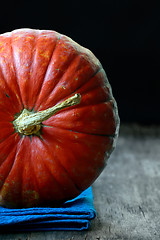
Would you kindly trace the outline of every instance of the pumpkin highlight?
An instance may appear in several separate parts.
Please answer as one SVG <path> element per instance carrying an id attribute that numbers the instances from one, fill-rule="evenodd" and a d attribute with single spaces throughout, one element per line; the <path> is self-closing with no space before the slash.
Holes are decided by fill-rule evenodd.
<path id="1" fill-rule="evenodd" d="M 116 102 L 112 94 L 111 88 L 103 68 L 97 58 L 87 49 L 81 46 L 68 37 L 60 34 L 54 31 L 44 30 L 21 29 L 0 35 L 0 125 L 1 129 L 0 136 L 0 204 L 9 207 L 30 207 L 51 204 L 57 204 L 77 196 L 92 184 L 100 174 L 105 166 L 106 162 L 114 148 L 117 139 L 119 128 L 119 117 Z"/>

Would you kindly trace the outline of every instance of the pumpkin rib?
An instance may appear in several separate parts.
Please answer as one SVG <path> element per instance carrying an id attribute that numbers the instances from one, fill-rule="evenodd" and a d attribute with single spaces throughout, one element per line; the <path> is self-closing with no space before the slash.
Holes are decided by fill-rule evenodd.
<path id="1" fill-rule="evenodd" d="M 45 162 L 44 160 L 43 162 L 43 169 L 45 170 L 46 168 L 48 176 L 50 176 L 50 177 L 53 181 L 55 184 L 56 185 L 58 186 L 58 190 L 61 191 L 62 196 L 63 194 L 63 198 L 64 200 L 65 194 L 63 187 L 57 180 L 55 177 L 54 175 L 53 177 L 53 175 Z M 42 203 L 46 200 L 44 197 L 44 195 L 42 201 L 41 199 Z M 51 192 L 51 189 L 50 190 Z"/>
<path id="2" fill-rule="evenodd" d="M 54 130 L 54 128 L 64 131 L 62 130 L 70 132 L 74 134 L 78 134 L 76 133 L 81 134 L 83 134 L 87 136 L 90 135 L 88 136 L 103 137 L 110 138 L 114 140 L 114 139 L 116 136 L 116 134 L 103 134 L 89 133 L 82 132 L 74 130 L 63 128 L 55 126 L 57 127 L 52 126 L 44 125 L 43 125 L 44 127 L 49 128 L 53 128 Z M 41 138 L 43 141 L 43 131 L 42 134 L 42 138 Z"/>
<path id="3" fill-rule="evenodd" d="M 14 165 L 16 161 L 16 157 L 17 153 L 19 150 L 18 145 L 21 144 L 23 143 L 21 142 L 25 139 L 21 138 L 17 143 L 16 146 L 16 150 L 13 164 Z M 10 173 L 12 169 L 13 169 L 13 165 L 10 171 Z M 7 179 L 7 178 L 6 177 L 6 179 Z"/>
<path id="4" fill-rule="evenodd" d="M 55 136 L 54 139 L 56 139 L 57 143 L 61 143 L 66 140 L 71 142 L 74 143 L 77 141 L 80 141 L 80 139 L 87 139 L 86 136 L 87 135 L 88 135 L 88 139 L 91 139 L 95 141 L 97 145 L 97 141 L 98 143 L 100 139 L 104 139 L 105 140 L 107 138 L 112 140 L 112 136 L 108 136 L 91 134 L 87 134 L 79 132 L 73 131 L 68 130 L 55 127 L 51 127 L 52 131 L 48 131 L 48 130 L 46 127 L 43 131 L 43 141 L 50 142 L 52 143 L 54 141 L 51 136 Z M 75 136 L 78 134 L 80 136 Z"/>
<path id="5" fill-rule="evenodd" d="M 17 72 L 15 64 L 14 52 L 13 51 L 12 37 L 13 35 L 11 31 L 10 42 L 11 54 L 13 66 L 15 75 L 15 79 L 16 79 L 15 83 L 17 87 L 18 92 L 16 94 L 16 98 L 18 95 L 18 99 L 20 100 L 22 106 L 24 107 L 23 100 L 22 102 L 22 97 L 19 84 L 17 80 Z"/>
<path id="6" fill-rule="evenodd" d="M 19 134 L 14 132 L 13 134 L 9 136 L 0 143 L 0 166 L 1 166 L 1 165 L 10 152 L 13 148 L 15 144 L 16 146 L 19 141 L 21 139 L 19 138 Z M 3 155 L 6 150 L 7 154 L 5 154 L 5 158 L 2 154 L 3 152 Z M 2 150 L 3 148 L 3 151 L 1 151 Z"/>
<path id="7" fill-rule="evenodd" d="M 1 122 L 0 120 L 0 130 L 1 128 L 0 135 L 0 143 L 1 143 L 11 135 L 15 133 L 15 131 L 13 127 L 13 124 L 9 122 Z"/>
<path id="8" fill-rule="evenodd" d="M 71 53 L 76 55 L 78 57 L 79 55 L 83 59 L 85 63 L 85 68 L 87 65 L 90 69 L 89 70 L 91 71 L 91 68 L 94 72 L 94 68 L 100 68 L 102 67 L 100 63 L 90 51 L 85 48 L 81 47 L 80 45 L 76 43 L 72 40 L 64 35 L 62 35 L 62 39 L 60 47 L 63 45 L 65 46 L 65 43 L 67 47 L 69 45 L 72 49 L 72 51 L 68 49 L 70 48 L 66 49 L 69 50 L 69 54 Z M 52 96 L 51 98 L 51 93 L 54 95 L 53 92 L 55 92 L 56 94 L 57 89 L 56 89 L 58 84 L 60 84 L 60 82 L 64 80 L 62 80 L 63 74 L 60 79 L 60 81 L 58 81 L 56 85 L 53 86 L 51 91 L 49 95 L 48 91 L 46 96 L 43 96 L 43 101 L 50 98 L 51 104 L 57 97 L 57 96 Z M 41 110 L 43 110 L 52 106 L 47 106 L 47 104 L 45 101 L 45 105 L 40 103 L 37 104 L 37 103 L 41 97 L 41 96 L 37 99 L 36 106 L 36 111 Z M 60 97 L 59 98 L 56 103 L 55 101 L 54 104 L 55 104 L 63 99 L 63 97 Z M 71 64 L 69 64 L 67 68 L 65 70 L 65 74 L 67 73 L 67 69 L 70 68 Z M 67 95 L 66 93 L 64 97 L 69 95 L 68 94 L 68 92 Z M 96 69 L 95 73 L 92 75 L 96 74 L 97 69 Z M 93 66 L 90 66 L 90 62 L 91 64 Z M 84 79 L 84 76 L 81 78 Z M 66 81 L 69 82 L 69 79 Z M 64 62 L 67 63 L 67 62 L 68 61 Z M 83 84 L 83 83 L 81 84 L 82 86 Z M 60 70 L 62 71 L 61 68 Z M 74 91 L 76 90 L 75 88 Z M 84 82 L 84 80 L 82 81 Z M 59 96 L 59 92 L 58 95 Z M 48 94 L 49 96 L 48 98 Z M 68 60 L 69 62 L 69 59 Z M 52 100 L 53 98 L 53 101 Z"/>
<path id="9" fill-rule="evenodd" d="M 87 139 L 84 134 L 80 134 L 80 136 L 76 138 L 75 139 L 74 134 L 70 133 L 65 133 L 67 132 L 62 130 L 60 131 L 51 132 L 49 131 L 45 131 L 45 134 L 44 139 L 48 139 L 47 140 L 50 144 L 50 148 L 52 147 L 53 149 L 54 144 L 53 140 L 51 136 L 55 135 L 60 146 L 61 147 L 57 149 L 56 155 L 59 160 L 59 161 L 67 171 L 70 176 L 73 180 L 76 185 L 76 186 L 80 191 L 84 190 L 79 187 L 80 183 L 76 182 L 78 175 L 76 175 L 78 169 L 81 165 L 82 163 L 82 168 L 91 168 L 94 154 L 94 152 L 98 151 L 102 152 L 102 148 L 104 150 L 103 155 L 107 149 L 107 151 L 108 151 L 109 143 L 106 143 L 106 141 L 112 142 L 112 140 L 99 136 L 98 137 L 100 138 L 96 139 L 95 136 L 91 136 Z M 92 154 L 92 156 L 84 156 L 89 152 L 83 150 L 87 148 Z M 91 177 L 93 181 L 94 174 L 93 174 L 91 169 L 85 170 L 91 172 Z M 101 165 L 99 161 L 99 163 L 100 167 L 104 162 L 102 158 L 101 160 Z M 77 168 L 73 172 L 71 166 Z M 102 143 L 97 144 L 97 140 L 98 140 Z M 76 155 L 76 153 L 78 149 L 80 154 L 79 156 L 78 151 Z M 95 167 L 97 165 L 96 161 L 95 163 Z M 86 157 L 87 157 L 87 161 L 85 161 Z M 78 144 L 79 146 L 75 145 Z M 94 149 L 97 148 L 97 150 Z M 65 154 L 62 153 L 65 152 Z M 85 141 L 83 140 L 86 139 Z M 91 146 L 90 144 L 91 141 Z M 111 148 L 111 143 L 110 146 Z M 78 148 L 81 147 L 80 149 Z"/>
<path id="10" fill-rule="evenodd" d="M 67 119 L 68 119 L 68 115 L 72 116 L 72 114 L 74 114 L 76 109 L 78 110 L 76 114 L 79 114 L 79 110 L 80 112 L 81 110 L 84 115 L 87 110 L 89 105 L 90 108 L 91 106 L 94 108 L 99 106 L 103 104 L 106 104 L 108 107 L 109 110 L 111 106 L 109 105 L 112 104 L 113 104 L 113 100 L 109 100 L 108 102 L 102 102 L 95 104 L 91 104 L 86 106 L 71 108 L 73 109 L 66 109 L 66 111 L 64 111 L 60 112 L 48 119 L 49 120 L 44 121 L 43 126 L 46 127 L 54 127 L 63 129 L 71 131 L 70 130 L 74 131 L 72 132 L 76 132 L 92 135 L 102 136 L 111 137 L 115 137 L 115 130 L 114 126 L 116 127 L 115 121 L 111 124 L 113 125 L 112 128 L 113 134 L 102 133 L 88 132 L 90 131 L 85 132 L 78 130 L 74 130 L 74 122 L 70 122 L 70 125 L 73 126 L 73 128 L 72 129 L 68 128 L 65 127 L 65 122 L 63 125 L 60 123 L 59 125 L 59 120 L 62 119 L 61 121 L 66 118 Z M 77 119 L 75 117 L 75 121 L 78 121 L 79 120 Z M 112 116 L 113 121 L 114 120 L 114 116 Z M 57 120 L 58 124 L 57 126 L 56 122 Z M 82 120 L 80 119 L 79 119 L 80 122 Z M 93 120 L 95 119 L 93 118 L 92 118 Z M 62 125 L 64 127 L 61 127 Z M 110 114 L 110 109 L 109 111 Z M 69 124 L 69 121 L 68 122 Z"/>
<path id="11" fill-rule="evenodd" d="M 5 85 L 4 89 L 3 89 L 2 90 L 2 86 L 0 86 L 1 93 L 2 92 L 7 96 L 8 94 L 9 98 L 7 100 L 11 101 L 10 98 L 11 95 L 12 101 L 16 100 L 12 98 L 14 98 L 14 94 L 12 90 L 9 86 L 5 78 L 1 65 L 0 66 L 0 73 L 2 78 L 1 81 L 3 81 L 4 86 Z M 12 105 L 10 101 L 10 104 L 7 105 L 6 103 L 4 107 L 4 102 L 2 102 L 3 111 L 7 112 L 9 114 L 13 114 L 13 111 L 14 113 L 17 109 L 17 105 L 16 104 Z M 5 89 L 7 88 L 7 92 L 6 90 L 5 91 L 3 90 Z"/>
<path id="12" fill-rule="evenodd" d="M 102 66 L 97 66 L 97 70 L 93 73 L 91 77 L 90 77 L 83 83 L 77 88 L 69 95 L 66 95 L 62 100 L 66 99 L 65 98 L 70 96 L 71 95 L 72 95 L 78 91 L 79 89 L 90 81 L 102 68 Z M 82 56 L 83 58 L 83 54 L 80 54 L 75 57 Z"/>
<path id="13" fill-rule="evenodd" d="M 31 166 L 33 173 L 34 179 L 35 183 L 34 181 L 37 191 L 38 192 L 40 192 L 38 181 L 36 175 L 35 167 L 34 166 L 33 161 L 30 161 Z M 32 147 L 32 143 L 30 147 L 32 148 L 30 148 L 31 152 L 31 160 L 33 158 L 34 160 L 34 157 Z"/>
<path id="14" fill-rule="evenodd" d="M 73 149 L 70 145 L 68 149 L 68 150 L 70 153 L 71 154 L 74 156 L 73 162 L 76 162 L 76 164 L 75 164 L 77 169 L 79 169 L 81 166 L 85 165 L 85 167 L 83 168 L 87 169 L 90 164 L 90 162 L 93 162 L 91 161 L 90 161 L 88 157 L 87 161 L 83 162 L 83 159 L 83 157 L 82 157 L 78 160 L 82 160 L 82 161 L 79 161 L 81 162 L 77 164 L 77 153 L 75 149 L 75 146 Z M 59 160 L 66 170 L 70 176 L 70 178 L 72 178 L 75 184 L 75 185 L 81 192 L 86 189 L 86 185 L 83 190 L 83 188 L 82 188 L 77 180 L 79 179 L 77 179 L 78 173 L 78 172 L 76 169 L 76 174 L 72 172 L 69 166 L 67 164 L 65 167 L 60 158 L 59 159 Z M 91 165 L 93 170 L 93 163 Z M 89 176 L 88 174 L 88 178 L 89 180 Z M 77 165 L 79 165 L 80 163 L 80 166 Z M 78 156 L 79 158 L 79 155 Z M 93 183 L 93 180 L 92 181 Z"/>
<path id="15" fill-rule="evenodd" d="M 2 64 L 4 63 L 4 65 L 5 66 L 0 66 L 1 70 L 1 74 L 3 79 L 3 84 L 1 83 L 2 87 L 4 85 L 6 86 L 3 88 L 7 88 L 8 92 L 8 96 L 12 98 L 12 103 L 14 100 L 15 104 L 12 107 L 17 105 L 20 110 L 22 106 L 22 100 L 20 97 L 18 92 L 17 91 L 18 87 L 15 86 L 17 86 L 15 73 L 15 69 L 13 65 L 12 51 L 11 42 L 11 33 L 9 36 L 5 37 L 5 33 L 3 39 L 2 37 L 2 42 L 4 41 L 5 48 L 6 52 L 4 50 L 4 52 L 2 51 L 0 56 L 3 59 Z M 11 77 L 12 75 L 12 79 Z"/>
<path id="16" fill-rule="evenodd" d="M 59 82 L 58 80 L 55 86 L 54 86 L 50 92 L 51 93 L 47 96 L 47 100 L 51 98 L 51 94 L 53 94 L 54 90 L 56 93 L 56 90 L 55 90 L 58 85 L 60 84 L 61 80 L 66 73 L 68 68 L 64 71 L 63 71 L 61 76 L 59 80 Z M 58 101 L 56 101 L 56 105 L 57 104 L 64 100 L 67 96 L 71 96 L 73 94 L 69 95 L 68 94 L 63 98 L 62 98 Z M 75 55 L 71 61 L 70 64 L 74 63 L 75 59 L 80 55 Z"/>
<path id="17" fill-rule="evenodd" d="M 75 91 L 78 91 L 81 95 L 82 96 L 87 93 L 91 93 L 91 91 L 93 91 L 98 88 L 104 88 L 104 87 L 108 89 L 108 91 L 106 91 L 107 99 L 108 101 L 112 99 L 113 99 L 112 93 L 110 87 L 106 74 L 105 76 L 101 76 L 100 81 L 99 79 L 95 79 L 94 81 L 94 78 L 95 76 L 102 73 L 103 74 L 104 74 L 104 70 L 102 66 L 93 77 L 87 82 L 78 89 Z M 81 105 L 77 105 L 78 108 Z M 99 82 L 102 81 L 101 83 Z M 98 78 L 98 76 L 96 77 Z M 105 86 L 104 84 L 105 82 Z"/>
<path id="18" fill-rule="evenodd" d="M 30 71 L 29 69 L 30 78 L 28 80 L 28 86 L 30 86 L 31 80 L 31 73 L 30 75 L 33 64 L 36 52 L 34 51 L 37 45 L 37 41 L 38 35 L 37 31 L 33 31 L 32 34 L 34 37 L 34 41 L 31 52 L 32 52 L 32 56 L 31 60 Z M 28 98 L 26 103 L 27 105 L 28 106 L 29 106 L 28 102 L 29 104 L 29 95 L 28 93 Z"/>
<path id="19" fill-rule="evenodd" d="M 76 108 L 79 108 L 83 106 L 87 106 L 96 105 L 102 103 L 106 102 L 104 103 L 106 103 L 112 100 L 110 97 L 110 96 L 109 92 L 108 94 L 105 92 L 106 93 L 105 96 L 102 96 L 102 93 L 103 89 L 100 85 L 99 87 L 94 87 L 94 88 L 90 90 L 84 91 L 83 91 L 82 95 L 80 92 L 82 100 L 84 99 L 82 98 L 87 96 L 87 94 L 94 94 L 93 96 L 95 96 L 95 99 L 94 97 L 93 101 L 97 101 L 98 102 L 89 103 L 83 102 L 83 105 L 81 100 L 81 105 L 77 105 Z M 101 91 L 101 96 L 104 98 L 100 99 L 97 97 L 96 99 L 96 97 L 94 93 L 95 92 L 97 91 L 98 93 L 98 90 Z"/>
<path id="20" fill-rule="evenodd" d="M 64 170 L 65 172 L 69 177 L 68 177 L 72 182 L 75 188 L 78 193 L 77 195 L 79 195 L 82 191 L 76 183 L 71 176 L 69 172 L 66 168 L 62 163 L 60 160 L 60 159 L 57 155 L 58 160 L 59 158 L 59 163 Z"/>
<path id="21" fill-rule="evenodd" d="M 33 112 L 36 104 L 36 102 L 37 100 L 42 88 L 44 82 L 48 71 L 49 67 L 51 63 L 52 58 L 57 44 L 61 37 L 60 33 L 58 38 L 58 36 L 56 36 L 57 40 L 56 38 L 56 43 L 52 42 L 53 48 L 49 58 L 49 60 L 47 64 L 46 68 L 43 74 L 43 78 L 40 85 L 38 90 L 37 91 L 36 95 L 34 99 L 34 102 L 33 99 L 33 92 L 29 93 L 29 96 L 32 103 L 32 107 L 31 109 Z M 33 67 L 33 63 L 34 65 L 36 59 L 34 58 L 38 57 L 36 55 L 39 50 L 38 45 L 38 40 L 41 41 L 42 41 L 43 37 L 41 34 L 40 30 L 38 33 L 37 39 L 37 43 L 35 47 L 35 54 L 32 64 Z M 32 89 L 33 88 L 35 83 L 33 82 L 32 81 L 33 87 L 31 84 Z M 52 37 L 51 39 L 53 40 Z M 28 105 L 29 107 L 29 104 Z"/>
<path id="22" fill-rule="evenodd" d="M 69 108 L 72 109 L 79 109 L 83 107 L 91 106 L 96 105 L 103 103 L 107 103 L 111 101 L 113 101 L 113 100 L 110 95 L 110 93 L 106 94 L 106 98 L 104 99 L 100 99 L 100 101 L 97 97 L 97 99 L 95 98 L 94 100 L 98 100 L 98 102 L 94 103 L 96 102 L 89 103 L 83 102 L 83 97 L 85 97 L 88 93 L 90 94 L 94 92 L 94 91 L 99 89 L 99 90 L 103 88 L 101 86 L 97 87 L 95 85 L 95 87 L 91 89 L 91 91 L 89 90 L 85 91 L 84 90 L 82 94 L 81 91 L 79 91 L 73 92 L 76 93 L 76 92 L 79 93 L 81 96 L 81 104 L 75 105 L 76 106 Z M 69 109 L 62 109 L 61 112 L 69 111 Z M 59 113 L 60 112 L 56 113 L 59 114 Z"/>
<path id="23" fill-rule="evenodd" d="M 16 148 L 14 160 L 11 168 L 7 177 L 6 178 L 4 183 L 1 189 L 0 196 L 1 194 L 2 199 L 5 199 L 7 195 L 7 198 L 6 205 L 12 203 L 14 207 L 15 206 L 20 204 L 21 199 L 22 179 L 22 171 L 19 170 L 21 170 L 24 162 L 17 158 L 17 157 L 21 151 L 22 146 L 25 139 L 23 138 L 21 138 L 18 142 Z M 18 181 L 13 177 L 17 178 L 18 176 Z M 18 164 L 18 168 L 17 166 Z"/>
<path id="24" fill-rule="evenodd" d="M 74 54 L 71 59 L 67 60 L 69 61 L 69 65 L 67 64 L 66 63 L 67 67 L 65 70 L 58 70 L 62 73 L 61 76 L 58 77 L 58 79 L 55 84 L 50 90 L 50 91 L 44 98 L 43 96 L 43 101 L 45 101 L 41 104 L 39 103 L 37 107 L 36 105 L 36 111 L 39 111 L 41 107 L 44 111 L 44 109 L 48 108 L 48 105 L 46 108 L 47 102 L 47 101 L 51 99 L 52 104 L 53 105 L 49 107 L 51 107 L 55 104 L 57 104 L 62 101 L 63 97 L 62 99 L 61 96 L 59 100 L 56 99 L 56 97 L 52 97 L 51 94 L 53 95 L 53 93 L 57 91 L 56 90 L 57 87 L 60 83 L 63 78 L 67 73 L 67 71 L 72 64 L 74 64 L 74 63 L 78 56 L 79 58 L 79 54 Z M 53 103 L 53 100 L 57 101 Z M 45 82 L 45 77 L 44 79 L 44 84 Z M 36 100 L 39 101 L 39 99 Z M 37 102 L 36 103 L 37 105 Z"/>
<path id="25" fill-rule="evenodd" d="M 14 116 L 6 111 L 3 106 L 3 110 L 1 106 L 0 107 L 0 122 L 12 122 L 14 120 Z"/>
<path id="26" fill-rule="evenodd" d="M 50 59 L 50 60 L 46 69 L 45 73 L 44 74 L 43 81 L 39 90 L 38 96 L 40 96 L 42 90 L 46 77 L 47 73 L 51 63 L 52 63 L 52 59 L 55 51 L 62 36 L 61 33 L 59 37 L 60 38 L 58 38 L 54 48 L 53 49 Z M 38 99 L 38 97 L 34 104 L 34 106 L 36 106 Z"/>
<path id="27" fill-rule="evenodd" d="M 56 127 L 49 125 L 44 125 L 43 123 L 43 127 L 51 128 L 55 128 L 59 129 L 64 130 L 75 133 L 76 135 L 76 133 L 88 135 L 94 136 L 98 136 L 107 137 L 113 138 L 117 135 L 113 134 L 103 134 L 89 133 L 87 131 L 87 133 L 80 131 L 73 130 L 59 127 L 56 126 Z M 42 136 L 43 138 L 43 133 Z"/>
<path id="28" fill-rule="evenodd" d="M 9 155 L 13 150 L 16 146 L 12 146 L 14 147 L 9 151 L 8 152 L 8 153 L 4 159 L 2 161 L 1 159 L 0 167 L 1 169 L 2 164 L 5 162 Z M 1 141 L 0 146 L 2 143 Z M 5 138 L 4 142 L 6 140 Z M 15 143 L 15 145 L 16 145 L 16 144 Z"/>
<path id="29" fill-rule="evenodd" d="M 0 115 L 2 111 L 3 113 L 9 115 L 7 117 L 10 115 L 12 115 L 12 114 L 9 109 L 8 110 L 6 104 L 4 108 L 4 102 L 2 102 L 2 106 L 0 103 L 1 107 L 0 105 Z M 6 117 L 6 121 L 8 121 L 8 120 Z M 1 88 L 0 90 L 1 92 Z M 0 120 L 1 122 L 1 118 Z"/>
<path id="30" fill-rule="evenodd" d="M 17 145 L 15 145 L 13 149 L 9 152 L 9 155 L 8 155 L 0 166 L 0 177 L 1 175 L 0 180 L 0 186 L 1 184 L 0 188 L 0 192 L 1 194 L 1 190 L 3 186 L 3 185 L 5 182 L 13 166 L 15 159 L 17 149 Z M 4 177 L 4 168 L 3 170 L 1 169 L 5 167 L 3 166 L 6 165 L 7 173 L 6 173 Z M 8 161 L 12 161 L 11 165 L 9 165 Z M 10 155 L 11 157 L 12 160 L 9 159 Z M 1 172 L 1 170 L 3 173 L 3 176 Z"/>
<path id="31" fill-rule="evenodd" d="M 103 67 L 101 66 L 88 80 L 88 81 L 85 82 L 85 84 L 83 84 L 76 89 L 69 95 L 64 97 L 61 101 L 65 100 L 66 97 L 69 97 L 76 93 L 80 93 L 82 98 L 83 98 L 84 94 L 91 93 L 91 91 L 93 91 L 98 88 L 102 88 L 103 84 L 101 85 L 98 84 L 94 86 L 93 84 L 93 88 L 90 88 L 86 90 L 87 91 L 82 90 L 87 84 L 93 80 L 93 79 L 99 72 L 104 71 Z M 112 100 L 112 95 L 110 91 L 108 91 L 108 99 L 105 100 L 105 102 L 107 102 L 111 100 Z M 70 109 L 77 108 L 81 108 L 82 104 L 77 104 L 79 105 L 76 105 L 72 107 L 70 107 Z M 107 79 L 106 78 L 107 83 L 106 81 L 106 87 L 109 87 Z M 93 104 L 85 104 L 85 106 L 89 106 Z M 60 112 L 65 111 L 69 111 L 66 109 L 64 109 Z M 101 101 L 96 104 L 98 104 L 104 102 L 102 101 Z M 82 103 L 82 100 L 81 101 Z"/>
<path id="32" fill-rule="evenodd" d="M 1 163 L 0 168 L 1 166 L 6 160 L 10 154 L 11 153 L 15 150 L 14 158 L 13 163 L 9 171 L 7 176 L 6 177 L 4 182 L 7 180 L 10 173 L 13 168 L 13 166 L 16 160 L 15 159 L 17 153 L 18 147 L 18 145 L 19 141 L 23 141 L 20 139 L 16 145 L 14 147 L 13 145 L 12 151 L 11 149 L 7 156 L 4 160 L 2 164 Z"/>
<path id="33" fill-rule="evenodd" d="M 42 196 L 40 196 L 40 190 L 41 192 L 39 181 L 37 176 L 37 172 L 35 168 L 35 161 L 30 161 L 30 166 L 33 172 L 34 180 L 34 185 L 37 192 L 39 196 L 39 200 L 38 200 L 39 202 L 41 197 L 42 199 Z M 34 141 L 34 136 L 32 136 L 31 141 L 31 146 L 30 144 L 31 149 L 30 147 L 31 153 L 31 159 L 35 159 L 35 146 L 33 145 Z M 36 147 L 37 149 L 37 145 L 36 143 Z M 41 158 L 41 155 L 40 156 Z"/>
<path id="34" fill-rule="evenodd" d="M 67 177 L 71 183 L 73 188 L 74 186 L 77 192 L 78 191 L 79 194 L 81 191 L 75 183 L 69 174 L 67 170 L 62 164 L 59 160 L 55 162 L 57 163 L 55 164 L 58 164 L 64 171 L 67 176 Z M 58 160 L 58 158 L 57 154 L 56 156 L 53 156 L 53 153 L 49 147 L 50 146 L 46 143 L 48 142 L 43 140 L 42 143 L 46 148 L 51 155 L 52 155 L 55 161 L 55 157 L 57 157 Z M 62 188 L 62 190 L 64 186 L 60 183 L 59 183 L 58 179 L 57 181 L 60 185 Z M 57 178 L 54 174 L 54 178 L 56 179 Z"/>
<path id="35" fill-rule="evenodd" d="M 36 33 L 36 31 L 32 30 L 32 32 L 25 34 L 27 33 L 20 32 L 21 36 L 18 36 L 16 31 L 12 32 L 11 42 L 13 61 L 16 77 L 16 81 L 19 88 L 20 94 L 22 101 L 23 105 L 23 109 L 28 107 L 27 101 L 28 103 L 28 94 L 30 90 L 29 88 L 30 72 L 30 67 L 32 64 L 33 51 L 35 43 Z M 27 43 L 25 42 L 28 41 Z"/>
<path id="36" fill-rule="evenodd" d="M 64 187 L 57 179 L 55 176 L 54 174 L 53 176 L 53 172 L 51 172 L 50 168 L 47 166 L 46 161 L 45 162 L 42 158 L 43 163 L 43 167 L 46 168 L 47 172 L 56 184 L 57 186 L 58 184 L 58 189 L 61 190 L 62 195 L 63 193 L 63 198 L 65 198 L 65 192 L 63 187 Z"/>
<path id="37" fill-rule="evenodd" d="M 34 160 L 32 145 L 32 139 L 28 137 L 25 137 L 25 144 L 24 144 L 27 149 L 25 152 L 25 156 L 26 160 L 24 161 L 23 159 L 22 173 L 22 183 L 21 190 L 22 202 L 22 206 L 26 206 L 27 205 L 29 207 L 31 206 L 29 205 L 32 200 L 36 206 L 39 201 L 39 188 L 36 176 L 36 173 L 34 169 L 33 158 Z M 34 197 L 34 200 L 33 199 Z"/>
<path id="38" fill-rule="evenodd" d="M 78 90 L 82 87 L 83 87 L 83 85 L 88 83 L 92 78 L 96 76 L 97 73 L 101 70 L 102 66 L 100 64 L 98 65 L 97 66 L 97 70 L 89 77 L 88 78 L 84 83 L 84 81 L 81 83 L 80 84 L 75 90 L 70 93 L 66 92 L 66 93 L 62 98 L 58 100 L 56 104 L 57 104 L 62 101 L 71 96 L 75 93 L 79 91 Z M 52 90 L 49 96 L 48 95 L 48 100 L 51 94 L 54 95 L 54 91 L 56 94 L 57 89 L 59 86 L 60 84 L 61 86 L 61 81 L 63 81 L 63 76 L 66 74 L 68 74 L 67 70 L 69 70 L 69 66 L 70 68 L 71 64 L 74 64 L 74 60 L 75 62 L 77 57 L 82 57 L 82 58 L 84 57 L 83 54 L 84 53 L 80 54 L 79 54 L 75 56 L 68 67 L 64 73 L 61 77 L 60 81 L 58 82 L 57 83 Z"/>
<path id="39" fill-rule="evenodd" d="M 21 91 L 20 86 L 18 81 L 18 77 L 17 70 L 15 62 L 16 62 L 15 57 L 15 55 L 13 47 L 13 42 L 12 38 L 13 36 L 13 32 L 11 32 L 11 38 L 10 36 L 11 42 L 10 40 L 11 51 L 13 62 L 14 71 L 16 76 L 17 88 L 18 86 L 19 94 L 21 96 L 19 96 L 21 100 L 23 107 L 24 109 L 24 104 L 22 98 L 23 100 Z"/>
<path id="40" fill-rule="evenodd" d="M 70 97 L 76 93 L 80 93 L 78 91 L 86 84 L 91 80 L 95 75 L 96 77 L 96 74 L 102 69 L 100 68 L 96 70 L 90 78 L 88 78 L 88 79 L 85 83 L 85 84 L 83 83 L 71 93 L 66 95 L 63 99 L 59 100 L 61 101 L 64 101 L 65 99 Z M 74 106 L 71 108 L 76 108 L 81 106 L 81 104 L 79 104 Z M 67 111 L 67 109 L 63 109 L 65 110 L 61 110 L 63 111 Z M 81 95 L 82 97 L 82 94 Z"/>
<path id="41" fill-rule="evenodd" d="M 58 186 L 58 188 L 61 192 L 62 198 L 64 198 L 65 194 L 65 192 L 62 185 L 58 182 L 56 177 L 53 174 L 49 168 L 46 163 L 46 159 L 42 158 L 41 154 L 39 155 L 40 159 L 39 159 L 43 165 L 43 169 L 44 167 L 47 171 L 48 169 L 47 173 L 47 175 L 49 170 L 49 174 L 55 185 L 56 186 Z M 45 200 L 42 192 L 41 191 L 39 183 L 40 184 L 39 178 L 38 180 L 36 172 L 35 170 L 35 177 L 37 180 L 38 188 L 40 195 L 40 200 L 42 203 L 44 199 Z M 43 145 L 45 150 L 44 153 L 45 151 L 45 156 L 49 155 L 46 153 L 49 151 L 48 146 L 46 149 L 46 146 L 42 140 L 40 139 L 38 139 L 42 145 Z M 36 149 L 40 150 L 36 152 L 38 152 L 39 153 L 42 148 L 39 147 L 39 144 L 36 144 L 37 140 L 37 139 L 34 138 L 32 144 L 36 145 Z M 34 163 L 33 166 L 35 169 Z"/>
<path id="42" fill-rule="evenodd" d="M 99 66 L 99 67 L 88 80 L 76 89 L 75 90 L 75 91 L 71 93 L 73 94 L 79 91 L 80 89 L 81 88 L 85 85 L 91 80 L 93 79 L 91 78 L 94 78 L 98 73 L 99 72 L 103 69 L 102 66 Z"/>

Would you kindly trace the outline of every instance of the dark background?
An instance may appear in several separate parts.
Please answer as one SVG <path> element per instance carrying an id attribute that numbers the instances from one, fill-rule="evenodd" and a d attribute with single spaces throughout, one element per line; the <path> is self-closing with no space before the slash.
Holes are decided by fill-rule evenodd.
<path id="1" fill-rule="evenodd" d="M 0 33 L 11 31 L 15 29 L 24 27 L 40 29 L 49 29 L 57 31 L 70 37 L 82 45 L 88 48 L 98 57 L 104 68 L 107 74 L 112 87 L 114 96 L 117 100 L 121 122 L 137 122 L 141 124 L 160 124 L 160 100 L 159 100 L 160 78 L 160 1 L 113 0 L 81 1 L 35 1 L 13 1 L 10 3 L 6 2 L 1 9 L 0 18 Z"/>

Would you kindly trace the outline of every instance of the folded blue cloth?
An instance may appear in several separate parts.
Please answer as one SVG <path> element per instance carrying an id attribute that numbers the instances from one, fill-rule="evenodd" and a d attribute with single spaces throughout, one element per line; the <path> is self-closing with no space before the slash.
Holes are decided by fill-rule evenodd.
<path id="1" fill-rule="evenodd" d="M 85 230 L 89 228 L 91 220 L 96 217 L 96 212 L 94 208 L 93 201 L 92 187 L 90 187 L 83 192 L 77 197 L 64 203 L 61 207 L 56 208 L 44 207 L 30 208 L 16 209 L 12 209 L 0 207 L 0 231 L 35 231 L 58 230 Z"/>

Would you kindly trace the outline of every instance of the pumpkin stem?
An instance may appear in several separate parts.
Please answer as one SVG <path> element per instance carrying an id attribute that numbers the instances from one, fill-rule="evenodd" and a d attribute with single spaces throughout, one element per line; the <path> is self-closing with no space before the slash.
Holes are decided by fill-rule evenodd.
<path id="1" fill-rule="evenodd" d="M 22 134 L 27 135 L 37 134 L 39 131 L 41 127 L 42 122 L 48 119 L 59 111 L 65 108 L 75 105 L 79 104 L 81 100 L 81 95 L 79 94 L 75 94 L 75 95 L 69 98 L 64 101 L 59 103 L 52 107 L 48 109 L 34 113 L 24 109 L 18 118 L 13 121 L 14 129 L 15 127 L 16 131 Z"/>

